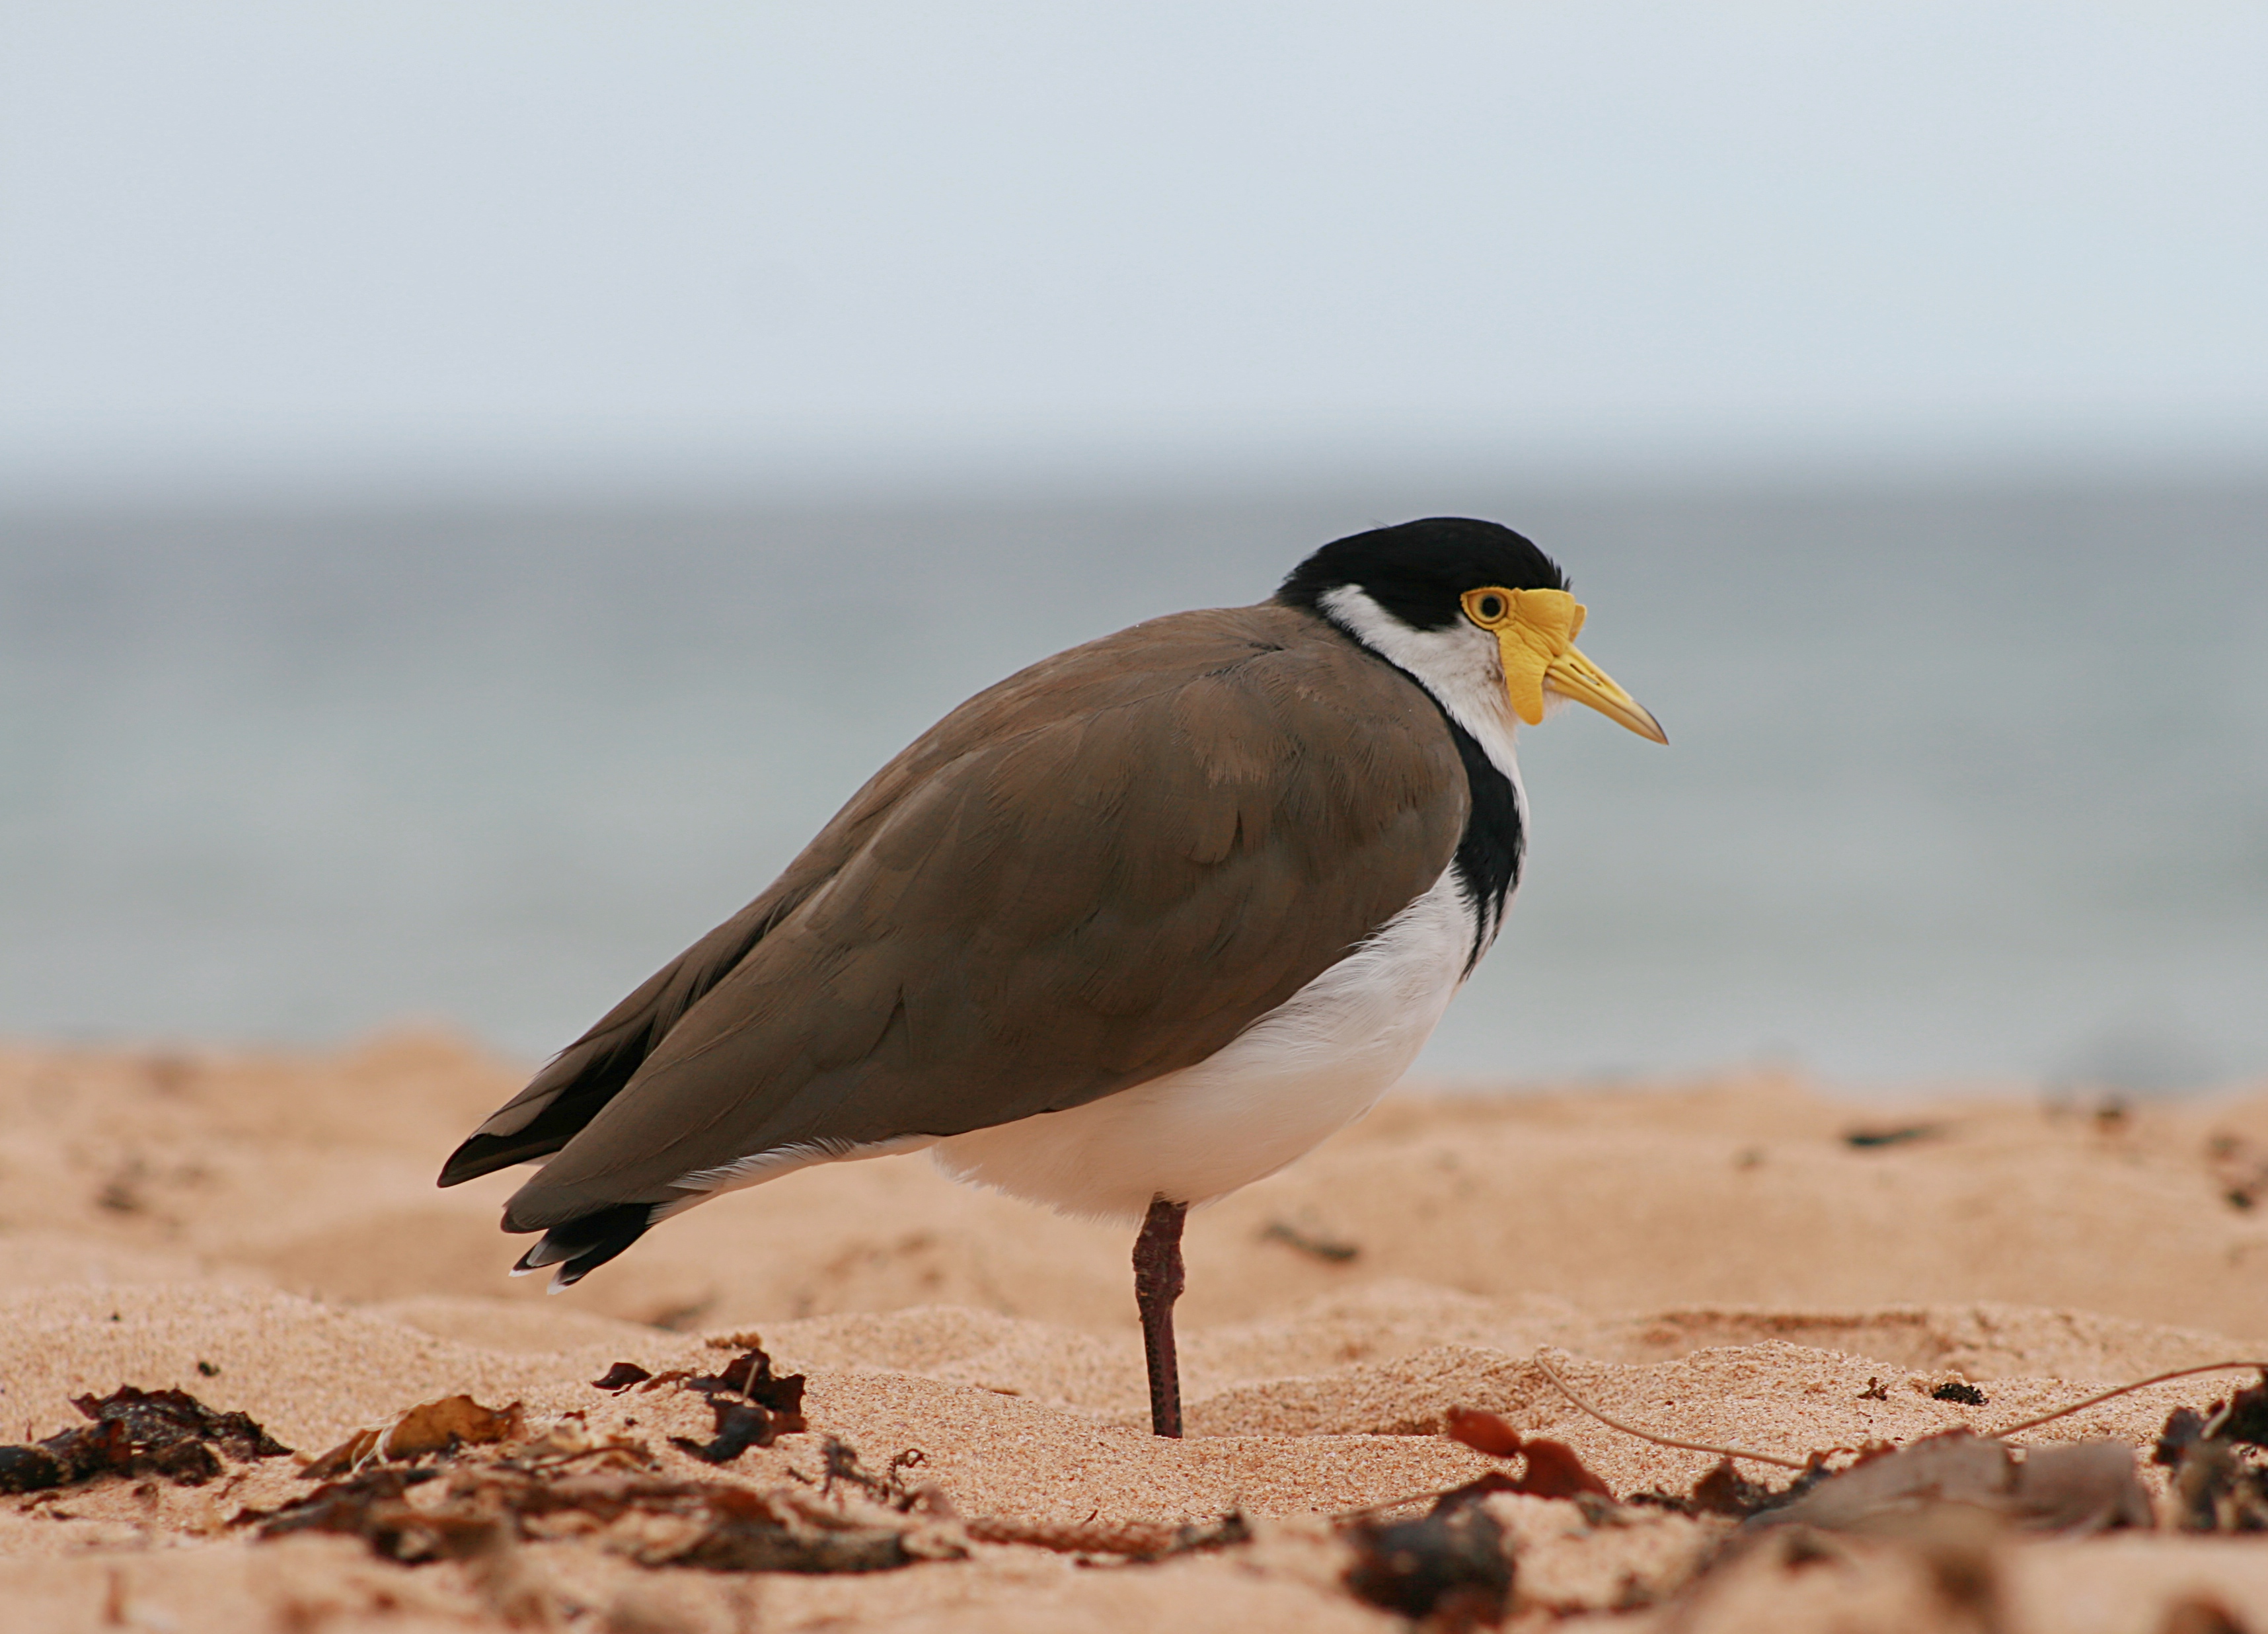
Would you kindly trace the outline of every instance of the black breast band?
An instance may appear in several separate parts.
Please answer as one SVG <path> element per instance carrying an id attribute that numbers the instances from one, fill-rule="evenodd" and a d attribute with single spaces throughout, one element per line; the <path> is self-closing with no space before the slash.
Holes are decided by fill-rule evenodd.
<path id="1" fill-rule="evenodd" d="M 1506 899 L 1520 878 L 1525 840 L 1518 800 L 1511 780 L 1491 761 L 1476 737 L 1443 707 L 1442 715 L 1455 743 L 1467 776 L 1470 797 L 1469 813 L 1453 861 L 1460 889 L 1475 913 L 1474 943 L 1465 968 L 1469 976 L 1500 927 Z"/>

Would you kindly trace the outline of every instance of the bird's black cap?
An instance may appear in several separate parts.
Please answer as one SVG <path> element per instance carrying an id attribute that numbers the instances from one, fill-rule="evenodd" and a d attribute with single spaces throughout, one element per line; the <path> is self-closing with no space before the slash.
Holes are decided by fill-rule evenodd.
<path id="1" fill-rule="evenodd" d="M 1274 598 L 1280 603 L 1315 611 L 1320 598 L 1340 587 L 1359 587 L 1390 615 L 1416 629 L 1444 629 L 1457 618 L 1463 593 L 1491 585 L 1510 589 L 1568 589 L 1568 580 L 1557 565 L 1526 537 L 1495 522 L 1443 516 L 1419 520 L 1341 538 L 1314 551 L 1285 578 Z"/>

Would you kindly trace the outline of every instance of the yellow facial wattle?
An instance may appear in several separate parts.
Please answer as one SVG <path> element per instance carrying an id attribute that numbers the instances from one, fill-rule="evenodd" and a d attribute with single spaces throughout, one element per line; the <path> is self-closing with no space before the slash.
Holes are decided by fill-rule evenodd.
<path id="1" fill-rule="evenodd" d="M 1567 592 L 1550 589 L 1512 589 L 1486 587 L 1465 593 L 1462 600 L 1468 618 L 1496 635 L 1508 702 L 1520 720 L 1531 726 L 1542 721 L 1545 689 L 1587 705 L 1641 736 L 1666 745 L 1668 737 L 1652 714 L 1572 645 L 1584 625 L 1587 609 Z"/>

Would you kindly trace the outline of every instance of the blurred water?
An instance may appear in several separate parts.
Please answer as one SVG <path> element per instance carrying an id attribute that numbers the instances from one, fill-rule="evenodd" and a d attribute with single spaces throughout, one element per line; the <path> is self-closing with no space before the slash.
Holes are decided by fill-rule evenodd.
<path id="1" fill-rule="evenodd" d="M 529 1057 L 548 1052 L 763 883 L 875 765 L 965 694 L 1071 642 L 1174 608 L 1257 600 L 1314 543 L 1436 505 L 1387 512 L 1327 499 L 660 514 L 520 511 L 36 518 L 0 521 L 0 1031 L 42 1035 L 329 1039 L 410 1016 L 446 1019 Z M 1521 526 L 1563 558 L 1592 611 L 1584 647 L 1663 719 L 1674 747 L 1658 750 L 1581 710 L 1563 713 L 1523 740 L 1535 828 L 1529 878 L 1504 941 L 1452 1011 L 1425 1065 L 1476 1075 L 1621 1074 L 1774 1057 L 1852 1080 L 2003 1073 L 2164 1088 L 2268 1072 L 2268 490 L 2086 491 L 2082 489 L 1759 494 L 1459 494 L 1456 506 Z"/>

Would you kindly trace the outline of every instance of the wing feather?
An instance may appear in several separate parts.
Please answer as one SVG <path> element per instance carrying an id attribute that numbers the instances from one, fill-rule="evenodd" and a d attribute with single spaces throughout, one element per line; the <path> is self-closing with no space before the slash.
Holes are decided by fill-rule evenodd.
<path id="1" fill-rule="evenodd" d="M 1351 950 L 1440 877 L 1462 833 L 1468 798 L 1454 743 L 1423 690 L 1307 613 L 1266 605 L 1161 619 L 1062 654 L 972 699 L 877 774 L 766 895 L 624 1002 L 487 1127 L 544 1093 L 538 1116 L 588 1092 L 574 1075 L 643 1038 L 646 1052 L 563 1148 L 507 1205 L 508 1229 L 539 1230 L 623 1203 L 682 1201 L 684 1177 L 779 1148 L 947 1135 L 1084 1103 L 1204 1059 Z"/>

